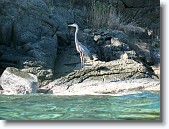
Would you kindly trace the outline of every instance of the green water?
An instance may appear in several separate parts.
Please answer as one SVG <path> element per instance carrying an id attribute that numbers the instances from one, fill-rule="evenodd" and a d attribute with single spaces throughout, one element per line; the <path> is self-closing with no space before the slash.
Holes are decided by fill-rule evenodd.
<path id="1" fill-rule="evenodd" d="M 119 96 L 62 96 L 44 95 L 40 94 L 35 95 L 13 96 L 6 96 L 0 95 L 0 119 L 3 120 L 160 120 L 160 93 L 145 92 L 139 94 Z"/>

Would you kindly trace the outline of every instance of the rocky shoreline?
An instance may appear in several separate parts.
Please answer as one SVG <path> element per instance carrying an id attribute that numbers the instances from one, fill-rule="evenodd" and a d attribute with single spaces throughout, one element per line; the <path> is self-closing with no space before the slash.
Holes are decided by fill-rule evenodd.
<path id="1" fill-rule="evenodd" d="M 122 81 L 112 82 L 94 81 L 89 81 L 78 84 L 74 84 L 71 86 L 54 86 L 53 88 L 52 84 L 50 84 L 40 89 L 39 88 L 39 93 L 43 93 L 47 91 L 48 93 L 56 95 L 95 95 L 111 95 L 113 96 L 131 94 L 135 94 L 146 91 L 160 91 L 160 81 L 158 80 L 153 79 L 149 78 L 143 78 L 141 79 L 126 80 Z"/>
<path id="2" fill-rule="evenodd" d="M 97 61 L 90 66 L 86 67 L 82 70 L 76 70 L 72 72 L 65 76 L 63 76 L 42 87 L 39 87 L 39 83 L 37 81 L 37 77 L 34 75 L 25 72 L 15 68 L 7 68 L 2 75 L 0 81 L 1 87 L 0 94 L 9 95 L 18 95 L 40 93 L 46 94 L 61 95 L 112 95 L 116 96 L 117 95 L 134 94 L 146 91 L 160 91 L 160 81 L 154 73 L 147 71 L 146 67 L 140 63 L 138 63 L 129 59 L 125 60 L 120 60 L 109 62 L 108 63 Z"/>
<path id="3" fill-rule="evenodd" d="M 140 79 L 126 80 L 122 81 L 112 82 L 94 81 L 90 81 L 79 84 L 74 84 L 71 86 L 54 86 L 51 84 L 42 88 L 38 89 L 37 93 L 47 94 L 51 94 L 59 96 L 65 96 L 84 95 L 105 95 L 118 96 L 130 94 L 135 94 L 147 91 L 154 92 L 160 92 L 160 81 L 158 80 L 153 79 L 149 78 L 144 78 Z M 3 90 L 0 90 L 0 94 L 7 95 L 16 95 L 14 94 L 12 94 Z M 16 94 L 18 95 L 20 95 L 21 94 Z M 36 94 L 35 92 L 34 94 Z"/>
<path id="4" fill-rule="evenodd" d="M 160 92 L 160 80 L 158 80 L 150 78 L 142 78 L 140 79 L 132 79 L 120 81 L 112 81 L 108 82 L 102 81 L 95 81 L 91 80 L 89 81 L 85 81 L 82 83 L 76 84 L 70 85 L 72 86 L 66 85 L 64 86 L 54 85 L 54 83 L 51 83 L 48 85 L 38 89 L 37 92 L 38 93 L 46 94 L 50 94 L 62 96 L 79 95 L 106 95 L 117 96 L 131 94 L 136 94 L 138 93 L 147 91 Z M 2 89 L 0 89 L 0 94 L 7 95 L 24 95 L 18 93 L 16 94 L 13 92 L 6 91 Z M 37 94 L 35 93 L 30 93 L 33 94 Z"/>

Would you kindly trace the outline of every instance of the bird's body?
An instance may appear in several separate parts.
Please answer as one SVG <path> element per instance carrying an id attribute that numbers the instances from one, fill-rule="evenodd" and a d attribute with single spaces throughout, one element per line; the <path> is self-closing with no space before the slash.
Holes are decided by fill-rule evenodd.
<path id="1" fill-rule="evenodd" d="M 89 56 L 92 61 L 93 59 L 93 58 L 90 52 L 83 44 L 79 42 L 77 38 L 77 34 L 79 29 L 78 25 L 74 23 L 74 24 L 69 25 L 67 26 L 75 27 L 76 28 L 75 35 L 75 41 L 76 49 L 80 54 L 81 62 L 81 66 L 83 69 L 84 63 L 84 55 L 88 56 L 88 58 Z"/>
<path id="2" fill-rule="evenodd" d="M 81 52 L 85 55 L 89 57 L 91 56 L 91 54 L 89 50 L 82 44 L 79 42 L 77 43 L 76 44 L 76 48 L 79 53 Z"/>

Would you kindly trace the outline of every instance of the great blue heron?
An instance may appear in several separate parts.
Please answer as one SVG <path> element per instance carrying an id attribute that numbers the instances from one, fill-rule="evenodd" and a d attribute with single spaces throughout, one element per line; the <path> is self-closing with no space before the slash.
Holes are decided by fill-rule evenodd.
<path id="1" fill-rule="evenodd" d="M 75 27 L 76 28 L 75 35 L 75 40 L 76 50 L 80 53 L 81 63 L 81 68 L 85 67 L 84 66 L 84 55 L 88 56 L 88 58 L 89 56 L 92 61 L 93 59 L 93 58 L 90 52 L 84 45 L 79 42 L 77 38 L 77 34 L 79 29 L 78 25 L 75 23 L 73 24 L 71 24 L 67 26 Z"/>

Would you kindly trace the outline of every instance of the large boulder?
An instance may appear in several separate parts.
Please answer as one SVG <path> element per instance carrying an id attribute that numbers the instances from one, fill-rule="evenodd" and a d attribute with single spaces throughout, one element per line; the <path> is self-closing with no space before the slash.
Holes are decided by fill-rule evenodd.
<path id="1" fill-rule="evenodd" d="M 37 76 L 32 74 L 21 71 L 18 69 L 12 67 L 8 67 L 3 73 L 1 77 L 1 81 L 0 84 L 3 90 L 3 94 L 11 94 L 15 95 L 20 94 L 27 94 L 36 93 L 39 87 L 38 83 L 38 79 Z"/>

